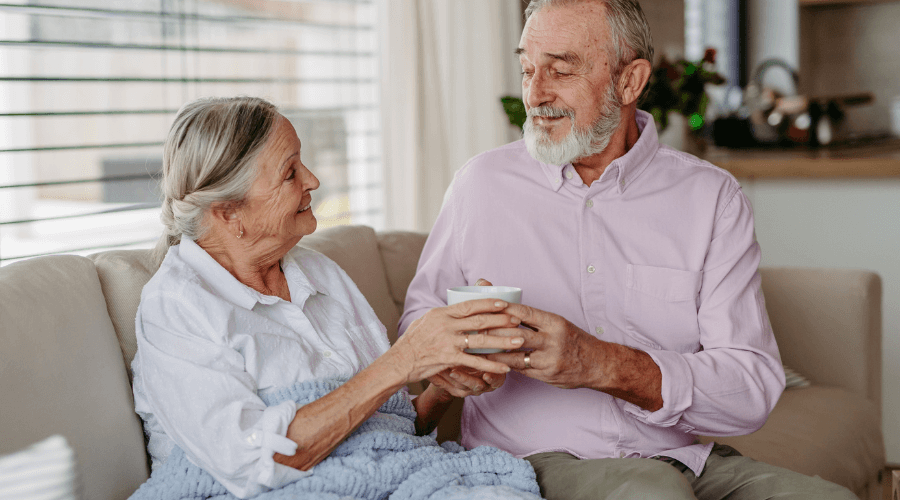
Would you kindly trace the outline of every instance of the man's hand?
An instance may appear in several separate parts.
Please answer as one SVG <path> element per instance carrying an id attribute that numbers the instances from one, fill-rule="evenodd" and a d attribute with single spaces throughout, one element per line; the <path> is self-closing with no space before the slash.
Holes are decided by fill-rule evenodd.
<path id="1" fill-rule="evenodd" d="M 658 366 L 646 352 L 621 345 L 602 341 L 582 330 L 561 316 L 519 304 L 510 304 L 505 312 L 520 319 L 523 328 L 490 330 L 489 335 L 523 336 L 525 341 L 520 351 L 487 355 L 488 359 L 501 362 L 527 376 L 561 388 L 590 388 L 604 392 L 654 412 L 663 407 L 661 392 L 661 373 Z"/>

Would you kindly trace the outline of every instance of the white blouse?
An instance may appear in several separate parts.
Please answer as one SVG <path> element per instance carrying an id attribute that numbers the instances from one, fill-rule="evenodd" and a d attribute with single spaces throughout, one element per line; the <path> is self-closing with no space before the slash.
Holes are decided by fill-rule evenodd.
<path id="1" fill-rule="evenodd" d="M 390 348 L 385 329 L 354 283 L 338 265 L 320 253 L 297 246 L 281 260 L 292 301 L 264 295 L 242 284 L 191 239 L 183 237 L 180 244 L 170 248 L 159 270 L 144 287 L 136 318 L 137 352 L 133 362 L 135 409 L 143 419 L 154 469 L 163 464 L 176 443 L 193 463 L 206 470 L 233 494 L 243 499 L 286 484 L 309 474 L 274 462 L 273 452 L 294 455 L 297 444 L 284 436 L 298 408 L 292 401 L 266 408 L 259 395 L 309 379 L 354 375 Z"/>

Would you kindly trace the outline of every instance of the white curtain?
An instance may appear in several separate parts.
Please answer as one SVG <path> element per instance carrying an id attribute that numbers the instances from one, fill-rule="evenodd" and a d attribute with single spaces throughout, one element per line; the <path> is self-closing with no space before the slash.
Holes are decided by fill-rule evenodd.
<path id="1" fill-rule="evenodd" d="M 518 139 L 520 134 L 517 128 L 510 125 L 499 100 L 504 95 L 521 95 L 520 70 L 515 54 L 522 28 L 520 0 L 384 0 L 381 7 L 382 99 L 386 209 L 387 228 L 426 231 L 430 229 L 439 211 L 444 193 L 457 169 L 476 154 Z"/>

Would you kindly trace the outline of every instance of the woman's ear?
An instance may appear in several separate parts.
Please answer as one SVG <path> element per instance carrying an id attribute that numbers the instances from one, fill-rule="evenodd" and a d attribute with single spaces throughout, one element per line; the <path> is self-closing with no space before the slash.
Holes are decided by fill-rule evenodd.
<path id="1" fill-rule="evenodd" d="M 211 221 L 214 225 L 219 227 L 229 234 L 239 235 L 242 231 L 239 209 L 234 203 L 224 202 L 219 202 L 211 205 L 210 209 Z"/>
<path id="2" fill-rule="evenodd" d="M 623 105 L 629 105 L 635 102 L 641 95 L 649 80 L 652 71 L 652 67 L 649 61 L 644 59 L 636 59 L 629 64 L 623 71 L 620 80 L 621 89 L 619 94 Z"/>

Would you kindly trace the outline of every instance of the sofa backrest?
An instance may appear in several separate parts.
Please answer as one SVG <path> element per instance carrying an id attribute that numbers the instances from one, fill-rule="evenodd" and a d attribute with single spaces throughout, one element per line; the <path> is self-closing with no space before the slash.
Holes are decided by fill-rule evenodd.
<path id="1" fill-rule="evenodd" d="M 817 384 L 844 388 L 874 402 L 880 410 L 882 402 L 882 284 L 879 275 L 870 271 L 853 269 L 789 268 L 764 267 L 760 269 L 767 310 L 784 363 Z"/>
<path id="2" fill-rule="evenodd" d="M 143 433 L 139 417 L 135 414 L 131 389 L 94 264 L 87 258 L 75 256 L 48 256 L 19 262 L 0 268 L 0 437 L 0 455 L 15 451 L 55 434 L 63 434 L 74 450 L 84 499 L 125 499 L 149 476 Z"/>
<path id="3" fill-rule="evenodd" d="M 378 317 L 387 328 L 389 339 L 392 343 L 396 340 L 397 327 L 405 298 L 406 289 L 413 276 L 426 235 L 421 233 L 389 232 L 376 233 L 371 227 L 357 225 L 335 227 L 319 231 L 302 239 L 300 245 L 321 252 L 333 260 L 345 270 L 366 298 Z M 134 321 L 139 303 L 141 290 L 156 270 L 150 250 L 112 250 L 88 256 L 96 266 L 109 314 L 117 336 L 130 379 L 132 362 L 136 349 Z"/>

